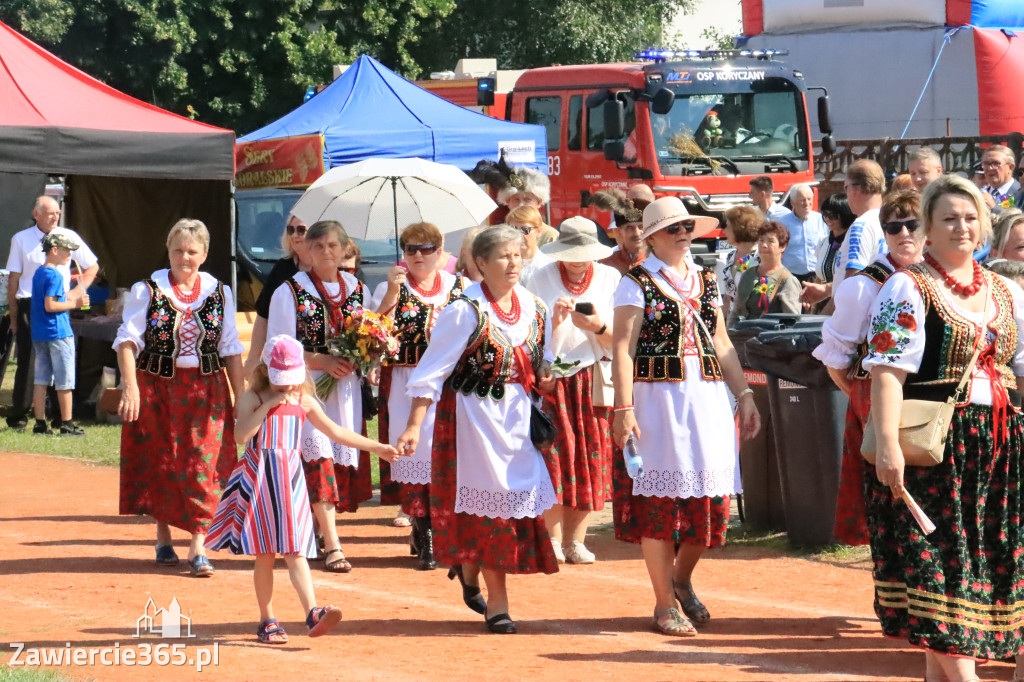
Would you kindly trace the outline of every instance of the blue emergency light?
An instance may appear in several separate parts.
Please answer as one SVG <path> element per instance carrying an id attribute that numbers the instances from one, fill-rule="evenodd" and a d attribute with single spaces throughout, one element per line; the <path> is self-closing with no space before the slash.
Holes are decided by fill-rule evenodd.
<path id="1" fill-rule="evenodd" d="M 714 59 L 753 58 L 767 60 L 775 56 L 783 56 L 788 55 L 788 50 L 762 49 L 716 50 L 667 50 L 649 49 L 633 54 L 636 59 L 642 61 L 652 61 L 658 63 L 671 60 L 686 59 Z"/>
<path id="2" fill-rule="evenodd" d="M 317 90 L 316 86 L 309 86 L 305 92 L 303 102 L 307 102 L 317 94 Z"/>

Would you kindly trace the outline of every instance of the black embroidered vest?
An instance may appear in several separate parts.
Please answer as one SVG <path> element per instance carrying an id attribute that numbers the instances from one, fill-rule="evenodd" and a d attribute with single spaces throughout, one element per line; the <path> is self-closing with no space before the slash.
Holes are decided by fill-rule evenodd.
<path id="1" fill-rule="evenodd" d="M 512 344 L 490 324 L 489 316 L 481 312 L 479 303 L 462 295 L 461 299 L 471 304 L 477 315 L 477 325 L 463 354 L 448 381 L 452 389 L 465 395 L 475 394 L 482 399 L 489 395 L 496 400 L 501 400 L 505 394 L 505 385 L 511 376 L 514 360 L 514 352 Z M 543 357 L 545 316 L 543 304 L 535 298 L 536 312 L 525 342 L 534 371 L 538 370 Z"/>
<path id="2" fill-rule="evenodd" d="M 689 306 L 665 294 L 645 268 L 637 265 L 625 274 L 640 286 L 644 294 L 644 312 L 634 362 L 634 382 L 667 381 L 681 381 L 685 379 L 683 356 L 685 344 L 683 314 L 692 315 Z M 702 289 L 698 298 L 700 318 L 712 336 L 716 331 L 718 317 L 716 303 L 718 296 L 717 277 L 708 268 L 698 273 Z M 694 326 L 702 377 L 707 380 L 723 380 L 722 370 L 714 349 L 713 339 L 695 322 Z"/>
<path id="3" fill-rule="evenodd" d="M 402 284 L 394 313 L 394 319 L 400 343 L 398 356 L 386 364 L 393 366 L 411 367 L 417 365 L 429 343 L 431 329 L 429 325 L 435 310 L 451 303 L 463 293 L 462 278 L 456 275 L 454 284 L 445 303 L 441 307 L 426 303 L 414 295 L 406 284 Z"/>
<path id="4" fill-rule="evenodd" d="M 887 258 L 885 262 L 876 261 L 865 268 L 857 272 L 854 276 L 863 276 L 867 277 L 876 283 L 881 287 L 894 271 Z M 861 380 L 866 379 L 871 375 L 863 368 L 862 363 L 869 353 L 869 347 L 866 339 L 858 345 L 858 354 L 856 360 L 848 373 L 848 378 Z"/>
<path id="5" fill-rule="evenodd" d="M 185 312 L 175 307 L 151 278 L 143 281 L 150 290 L 150 301 L 146 318 L 147 322 L 143 339 L 145 344 L 137 359 L 137 369 L 165 378 L 173 378 L 175 374 L 175 361 L 181 351 L 178 330 Z M 219 283 L 217 288 L 209 294 L 201 307 L 191 313 L 199 331 L 196 341 L 196 349 L 199 359 L 199 368 L 202 374 L 209 375 L 219 371 L 223 366 L 218 349 L 224 322 L 224 298 L 223 285 Z"/>
<path id="6" fill-rule="evenodd" d="M 328 321 L 327 304 L 314 294 L 301 287 L 293 276 L 287 281 L 294 298 L 296 314 L 296 337 L 306 352 L 321 353 L 328 353 Z M 363 285 L 359 282 L 354 291 L 350 293 L 341 306 L 342 318 L 346 318 L 357 308 L 363 305 Z"/>
<path id="7" fill-rule="evenodd" d="M 953 393 L 973 355 L 977 336 L 977 326 L 954 310 L 923 264 L 914 264 L 901 270 L 913 278 L 922 296 L 925 310 L 923 325 L 925 344 L 921 365 L 916 373 L 909 374 L 904 384 L 904 398 L 911 399 L 945 400 Z M 1016 349 L 1018 333 L 1013 314 L 1013 296 L 999 276 L 983 271 L 994 301 L 995 317 L 989 326 L 997 332 L 994 363 L 1013 404 L 1020 405 L 1020 395 L 1017 391 L 1016 379 L 1011 368 Z"/>

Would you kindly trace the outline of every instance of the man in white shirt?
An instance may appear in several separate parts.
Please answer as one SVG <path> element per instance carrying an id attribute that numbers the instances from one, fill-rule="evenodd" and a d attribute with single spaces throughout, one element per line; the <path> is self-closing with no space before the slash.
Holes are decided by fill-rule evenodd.
<path id="1" fill-rule="evenodd" d="M 761 210 L 768 220 L 778 220 L 787 213 L 790 212 L 786 208 L 775 202 L 773 191 L 774 187 L 772 178 L 767 175 L 755 177 L 749 181 L 750 188 L 749 195 L 754 205 Z"/>
<path id="2" fill-rule="evenodd" d="M 778 219 L 789 231 L 790 239 L 782 257 L 782 265 L 802 283 L 814 276 L 816 264 L 816 251 L 818 243 L 827 236 L 828 229 L 820 213 L 813 210 L 814 196 L 812 188 L 807 183 L 799 183 L 789 190 L 793 209 Z"/>
<path id="3" fill-rule="evenodd" d="M 23 429 L 27 424 L 27 415 L 31 407 L 33 358 L 30 317 L 33 275 L 46 259 L 41 245 L 44 237 L 55 230 L 71 237 L 81 247 L 72 253 L 81 273 L 77 286 L 85 290 L 90 286 L 98 271 L 97 257 L 74 231 L 58 226 L 61 210 L 57 202 L 52 197 L 42 196 L 36 199 L 32 214 L 37 224 L 14 234 L 6 267 L 10 272 L 8 295 L 10 325 L 16 341 L 17 362 L 11 408 L 8 412 L 7 423 L 10 428 Z M 64 277 L 66 292 L 71 290 L 71 270 L 69 264 L 57 267 Z"/>
<path id="4" fill-rule="evenodd" d="M 986 150 L 982 157 L 982 169 L 987 183 L 982 189 L 982 196 L 992 213 L 998 215 L 1006 207 L 1020 207 L 1016 202 L 1021 190 L 1021 184 L 1013 178 L 1013 173 L 1016 163 L 1013 153 L 1010 149 L 1002 145 L 993 145 Z"/>
<path id="5" fill-rule="evenodd" d="M 868 266 L 881 254 L 888 251 L 879 219 L 879 213 L 885 189 L 884 173 L 880 165 L 872 160 L 862 159 L 855 162 L 847 169 L 844 187 L 850 208 L 858 217 L 848 230 L 835 261 L 832 291 L 836 292 L 841 281 Z"/>

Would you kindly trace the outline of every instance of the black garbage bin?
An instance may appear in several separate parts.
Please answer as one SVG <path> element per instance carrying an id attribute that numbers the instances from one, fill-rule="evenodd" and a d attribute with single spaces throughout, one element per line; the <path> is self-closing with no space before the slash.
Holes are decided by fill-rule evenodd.
<path id="1" fill-rule="evenodd" d="M 739 455 L 743 490 L 742 499 L 742 516 L 744 525 L 755 531 L 782 531 L 786 529 L 779 473 L 769 401 L 767 376 L 763 372 L 754 369 L 747 359 L 746 342 L 765 331 L 780 330 L 794 323 L 798 316 L 791 316 L 786 319 L 762 318 L 738 321 L 733 328 L 728 329 L 728 335 L 735 348 L 747 382 L 753 392 L 753 398 L 762 420 L 762 428 L 754 439 L 740 442 Z"/>
<path id="2" fill-rule="evenodd" d="M 768 392 L 780 478 L 786 530 L 791 542 L 797 545 L 823 545 L 832 541 L 839 481 L 847 399 L 834 385 L 826 369 L 811 353 L 821 341 L 821 327 L 825 316 L 805 316 L 788 329 L 766 331 L 747 341 L 745 350 L 751 366 L 764 372 L 768 380 Z"/>

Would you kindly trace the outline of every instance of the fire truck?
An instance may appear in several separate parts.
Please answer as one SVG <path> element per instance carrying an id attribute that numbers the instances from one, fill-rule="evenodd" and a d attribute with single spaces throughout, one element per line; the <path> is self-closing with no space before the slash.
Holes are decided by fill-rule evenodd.
<path id="1" fill-rule="evenodd" d="M 786 53 L 768 50 L 730 50 L 726 51 L 649 51 L 637 54 L 638 62 L 545 67 L 516 72 L 466 73 L 444 72 L 417 84 L 450 101 L 502 119 L 543 125 L 547 132 L 548 173 L 551 181 L 550 223 L 556 225 L 569 216 L 581 214 L 606 224 L 608 216 L 587 205 L 590 195 L 599 190 L 646 182 L 657 196 L 677 195 L 686 203 L 691 213 L 716 216 L 732 206 L 749 202 L 749 180 L 760 175 L 772 176 L 778 200 L 783 200 L 794 183 L 815 183 L 811 137 L 807 112 L 808 91 L 821 90 L 817 103 L 823 150 L 834 149 L 826 89 L 806 86 L 802 73 L 775 58 Z"/>

